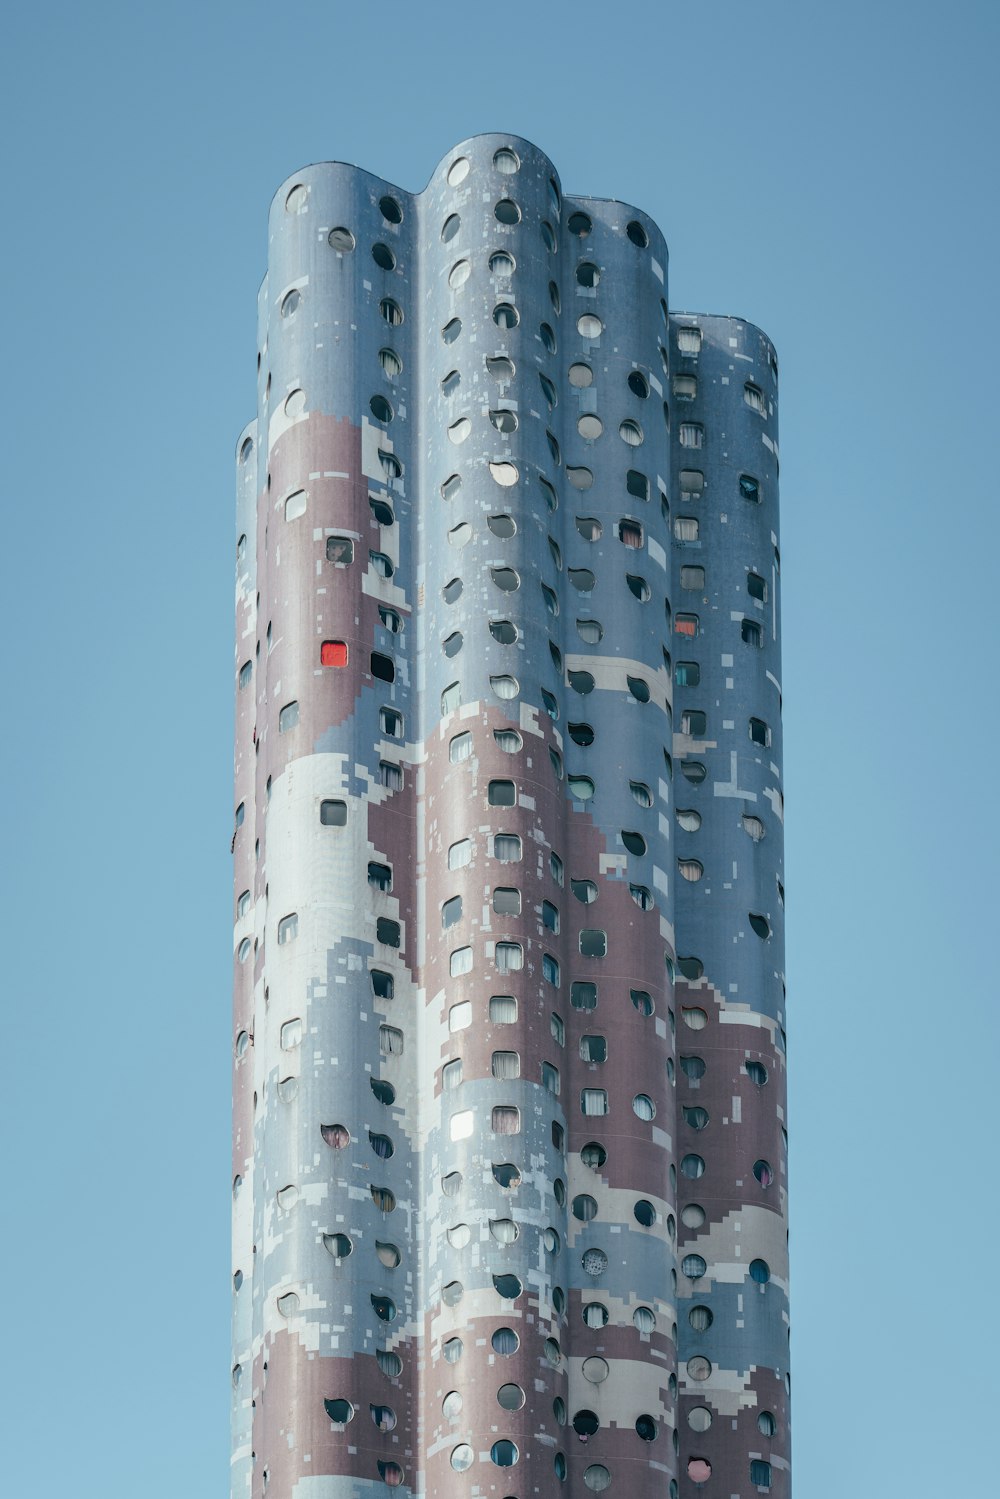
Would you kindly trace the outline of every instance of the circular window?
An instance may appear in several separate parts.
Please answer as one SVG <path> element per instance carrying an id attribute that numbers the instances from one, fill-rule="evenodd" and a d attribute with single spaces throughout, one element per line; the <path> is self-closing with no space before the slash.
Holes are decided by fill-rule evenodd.
<path id="1" fill-rule="evenodd" d="M 685 1275 L 692 1280 L 700 1279 L 706 1272 L 707 1264 L 704 1258 L 697 1254 L 689 1254 L 683 1258 L 681 1269 Z"/>
<path id="2" fill-rule="evenodd" d="M 495 1352 L 503 1356 L 511 1356 L 519 1346 L 519 1337 L 513 1329 L 508 1327 L 502 1327 L 495 1330 L 491 1339 L 491 1344 Z"/>
<path id="3" fill-rule="evenodd" d="M 629 240 L 639 248 L 646 249 L 649 244 L 649 238 L 647 233 L 643 226 L 637 221 L 633 220 L 628 223 L 626 227 L 626 234 Z"/>
<path id="4" fill-rule="evenodd" d="M 580 1154 L 582 1163 L 590 1169 L 598 1171 L 607 1163 L 607 1150 L 598 1142 L 589 1142 L 582 1147 Z"/>
<path id="5" fill-rule="evenodd" d="M 389 401 L 382 395 L 374 395 L 370 401 L 370 409 L 376 420 L 387 424 L 393 420 L 393 408 Z"/>
<path id="6" fill-rule="evenodd" d="M 606 1271 L 608 1262 L 606 1254 L 598 1249 L 589 1249 L 584 1252 L 581 1262 L 582 1267 L 586 1273 L 594 1278 L 598 1278 Z"/>
<path id="7" fill-rule="evenodd" d="M 585 237 L 592 231 L 593 225 L 590 216 L 584 212 L 579 210 L 574 212 L 568 217 L 567 228 L 570 233 L 580 238 Z"/>
<path id="8" fill-rule="evenodd" d="M 681 1209 L 681 1220 L 685 1227 L 693 1229 L 698 1229 L 704 1224 L 706 1216 L 703 1208 L 697 1204 L 688 1204 Z"/>
<path id="9" fill-rule="evenodd" d="M 582 1372 L 585 1379 L 594 1384 L 601 1384 L 607 1379 L 609 1372 L 609 1366 L 603 1358 L 597 1357 L 591 1357 L 584 1360 L 582 1367 Z"/>
<path id="10" fill-rule="evenodd" d="M 753 1171 L 754 1176 L 761 1186 L 766 1188 L 772 1184 L 773 1180 L 773 1171 L 770 1165 L 766 1160 L 760 1159 L 754 1162 Z"/>
<path id="11" fill-rule="evenodd" d="M 508 1383 L 501 1386 L 497 1393 L 497 1400 L 502 1409 L 509 1411 L 517 1411 L 525 1405 L 525 1395 L 523 1389 L 517 1383 Z"/>
<path id="12" fill-rule="evenodd" d="M 472 1464 L 474 1460 L 473 1448 L 467 1444 L 460 1444 L 452 1450 L 450 1462 L 453 1469 L 460 1472 L 466 1471 Z"/>
<path id="13" fill-rule="evenodd" d="M 658 1432 L 658 1425 L 650 1414 L 641 1414 L 635 1422 L 635 1429 L 637 1434 L 643 1441 L 650 1442 L 656 1439 Z"/>
<path id="14" fill-rule="evenodd" d="M 292 289 L 283 299 L 280 306 L 280 315 L 284 318 L 288 318 L 293 316 L 297 310 L 301 302 L 301 293 L 296 289 Z"/>
<path id="15" fill-rule="evenodd" d="M 508 277 L 512 275 L 515 269 L 514 257 L 505 251 L 496 251 L 489 258 L 489 268 L 492 274 L 496 276 Z"/>
<path id="16" fill-rule="evenodd" d="M 706 1167 L 704 1159 L 693 1153 L 689 1153 L 682 1158 L 680 1166 L 681 1175 L 690 1180 L 697 1180 L 705 1174 Z"/>
<path id="17" fill-rule="evenodd" d="M 584 1470 L 584 1485 L 593 1492 L 602 1492 L 610 1487 L 611 1481 L 611 1475 L 608 1469 L 601 1464 L 591 1464 Z"/>
<path id="18" fill-rule="evenodd" d="M 390 348 L 381 348 L 379 352 L 379 359 L 381 367 L 389 378 L 393 378 L 399 375 L 402 369 L 402 361 L 398 354 Z"/>
<path id="19" fill-rule="evenodd" d="M 625 443 L 634 447 L 640 445 L 643 441 L 643 435 L 642 430 L 638 423 L 631 419 L 626 419 L 620 424 L 619 433 Z"/>
<path id="20" fill-rule="evenodd" d="M 633 1324 L 642 1335 L 650 1335 L 655 1328 L 656 1322 L 655 1315 L 650 1307 L 638 1306 L 633 1313 Z"/>
<path id="21" fill-rule="evenodd" d="M 578 319 L 577 326 L 578 333 L 585 339 L 592 340 L 599 338 L 603 330 L 603 324 L 600 318 L 594 314 L 584 314 Z"/>
<path id="22" fill-rule="evenodd" d="M 770 1270 L 767 1262 L 762 1259 L 755 1259 L 750 1263 L 749 1272 L 751 1277 L 757 1284 L 765 1284 L 769 1282 L 770 1276 Z"/>
<path id="23" fill-rule="evenodd" d="M 471 275 L 471 263 L 467 260 L 460 260 L 453 265 L 448 277 L 449 285 L 453 290 L 457 290 L 463 286 Z"/>
<path id="24" fill-rule="evenodd" d="M 504 147 L 496 151 L 493 158 L 493 164 L 497 171 L 504 175 L 511 175 L 517 172 L 520 166 L 519 158 L 512 148 Z"/>
<path id="25" fill-rule="evenodd" d="M 442 1413 L 449 1419 L 455 1419 L 461 1412 L 463 1408 L 463 1398 L 460 1392 L 452 1391 L 446 1394 L 442 1403 Z"/>
<path id="26" fill-rule="evenodd" d="M 556 338 L 553 330 L 546 322 L 540 323 L 539 334 L 542 342 L 547 351 L 551 354 L 556 353 L 557 345 Z"/>
<path id="27" fill-rule="evenodd" d="M 655 1207 L 649 1200 L 641 1199 L 635 1203 L 633 1210 L 634 1216 L 639 1224 L 647 1228 L 655 1225 L 657 1216 Z"/>
<path id="28" fill-rule="evenodd" d="M 519 321 L 519 315 L 514 305 L 507 302 L 501 302 L 494 307 L 492 315 L 495 323 L 499 328 L 510 329 L 516 327 Z"/>
<path id="29" fill-rule="evenodd" d="M 286 398 L 284 404 L 284 414 L 293 420 L 304 412 L 306 404 L 305 392 L 300 388 L 296 388 Z"/>
<path id="30" fill-rule="evenodd" d="M 398 201 L 390 195 L 384 195 L 379 202 L 379 207 L 383 217 L 390 224 L 398 224 L 402 222 L 403 214 L 402 208 Z"/>
<path id="31" fill-rule="evenodd" d="M 748 1076 L 753 1083 L 758 1086 L 764 1086 L 768 1080 L 768 1072 L 766 1066 L 761 1062 L 752 1060 L 748 1060 L 745 1064 L 745 1070 Z"/>
<path id="32" fill-rule="evenodd" d="M 595 1302 L 584 1305 L 582 1312 L 583 1321 L 588 1328 L 595 1329 L 600 1329 L 606 1326 L 609 1319 L 608 1307 L 600 1303 Z"/>
<path id="33" fill-rule="evenodd" d="M 705 1406 L 695 1406 L 688 1411 L 687 1420 L 691 1429 L 700 1433 L 708 1430 L 712 1423 L 712 1412 Z"/>
<path id="34" fill-rule="evenodd" d="M 581 1194 L 574 1197 L 572 1204 L 572 1210 L 574 1217 L 586 1223 L 597 1217 L 598 1207 L 596 1200 L 588 1194 Z"/>
<path id="35" fill-rule="evenodd" d="M 706 1332 L 711 1326 L 714 1319 L 709 1307 L 702 1305 L 696 1305 L 689 1310 L 688 1319 L 691 1326 L 696 1332 Z"/>
<path id="36" fill-rule="evenodd" d="M 378 241 L 372 247 L 371 253 L 373 261 L 381 268 L 387 271 L 393 270 L 396 265 L 396 257 L 389 247 Z"/>
<path id="37" fill-rule="evenodd" d="M 582 389 L 589 388 L 593 383 L 593 369 L 586 363 L 578 362 L 571 365 L 568 372 L 569 383 L 575 388 Z"/>
<path id="38" fill-rule="evenodd" d="M 494 215 L 498 222 L 504 225 L 511 226 L 516 224 L 520 221 L 521 213 L 517 204 L 508 197 L 497 202 L 494 209 Z"/>
<path id="39" fill-rule="evenodd" d="M 355 239 L 353 234 L 347 227 L 339 226 L 332 229 L 328 236 L 328 242 L 330 246 L 340 253 L 349 253 L 355 249 Z"/>
<path id="40" fill-rule="evenodd" d="M 400 326 L 403 321 L 403 312 L 399 305 L 391 298 L 383 298 L 379 303 L 380 314 L 390 326 Z"/>
<path id="41" fill-rule="evenodd" d="M 586 440 L 595 440 L 603 434 L 603 424 L 600 418 L 594 414 L 584 414 L 578 420 L 577 424 L 579 434 Z"/>
<path id="42" fill-rule="evenodd" d="M 454 1337 L 447 1340 L 442 1346 L 442 1355 L 445 1361 L 449 1364 L 455 1364 L 461 1359 L 464 1347 L 462 1339 L 458 1337 Z"/>
<path id="43" fill-rule="evenodd" d="M 597 265 L 591 262 L 584 261 L 577 266 L 576 273 L 577 282 L 582 286 L 588 288 L 593 288 L 597 286 L 600 280 L 600 271 Z"/>
<path id="44" fill-rule="evenodd" d="M 497 1467 L 510 1467 L 516 1464 L 519 1456 L 518 1449 L 515 1443 L 508 1439 L 502 1439 L 495 1442 L 491 1448 L 491 1460 Z"/>
<path id="45" fill-rule="evenodd" d="M 459 157 L 450 166 L 447 175 L 448 186 L 457 187 L 468 177 L 470 170 L 470 163 L 467 157 Z"/>
<path id="46" fill-rule="evenodd" d="M 457 214 L 451 214 L 444 221 L 441 232 L 441 238 L 443 242 L 447 243 L 451 241 L 455 238 L 459 231 L 461 224 L 460 216 Z"/>
<path id="47" fill-rule="evenodd" d="M 688 1375 L 693 1379 L 699 1382 L 703 1382 L 709 1378 L 712 1372 L 712 1366 L 709 1360 L 701 1355 L 696 1355 L 687 1361 L 686 1368 Z"/>
<path id="48" fill-rule="evenodd" d="M 694 1457 L 688 1460 L 687 1469 L 688 1477 L 697 1485 L 703 1484 L 711 1477 L 712 1469 L 711 1464 L 705 1459 L 698 1457 Z"/>
<path id="49" fill-rule="evenodd" d="M 542 221 L 540 227 L 540 231 L 546 248 L 550 253 L 554 253 L 557 247 L 555 235 L 551 225 L 548 221 Z"/>
<path id="50" fill-rule="evenodd" d="M 285 202 L 285 208 L 288 213 L 295 215 L 302 213 L 306 210 L 308 201 L 308 190 L 303 184 L 296 184 L 287 194 Z"/>

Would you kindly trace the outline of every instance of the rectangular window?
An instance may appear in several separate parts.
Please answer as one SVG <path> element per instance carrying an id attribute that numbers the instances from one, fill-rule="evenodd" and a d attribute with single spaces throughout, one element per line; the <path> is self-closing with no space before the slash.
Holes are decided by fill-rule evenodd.
<path id="1" fill-rule="evenodd" d="M 674 398 L 678 400 L 694 400 L 697 395 L 697 380 L 695 376 L 684 374 L 676 374 L 673 378 L 672 386 Z"/>
<path id="2" fill-rule="evenodd" d="M 695 356 L 700 352 L 702 344 L 702 330 L 697 327 L 683 327 L 677 329 L 676 340 L 678 351 L 684 355 Z"/>
<path id="3" fill-rule="evenodd" d="M 496 1051 L 492 1053 L 491 1068 L 493 1077 L 499 1080 L 512 1080 L 520 1077 L 520 1058 L 518 1053 L 513 1051 Z"/>
<path id="4" fill-rule="evenodd" d="M 284 509 L 285 522 L 293 521 L 305 513 L 307 508 L 307 495 L 304 490 L 300 489 L 290 494 L 285 500 Z"/>
<path id="5" fill-rule="evenodd" d="M 517 1022 L 518 1010 L 516 997 L 503 995 L 504 996 L 491 996 L 489 1003 L 489 1019 L 492 1024 L 513 1024 Z"/>
<path id="6" fill-rule="evenodd" d="M 516 794 L 514 782 L 510 780 L 491 780 L 488 784 L 488 803 L 492 806 L 503 806 L 507 807 L 515 805 Z"/>
<path id="7" fill-rule="evenodd" d="M 757 386 L 750 382 L 746 382 L 744 389 L 744 398 L 746 403 L 755 411 L 763 416 L 767 414 L 765 399 L 763 393 Z"/>
<path id="8" fill-rule="evenodd" d="M 755 621 L 744 618 L 741 622 L 741 637 L 743 642 L 758 647 L 762 646 L 762 632 L 760 624 Z"/>
<path id="9" fill-rule="evenodd" d="M 385 893 L 391 891 L 392 879 L 392 874 L 390 866 L 386 864 L 370 861 L 368 865 L 368 885 Z"/>
<path id="10" fill-rule="evenodd" d="M 700 524 L 698 518 L 691 516 L 684 515 L 674 517 L 674 537 L 681 544 L 697 543 L 700 538 Z"/>
<path id="11" fill-rule="evenodd" d="M 520 861 L 522 856 L 521 838 L 517 835 L 503 833 L 494 835 L 493 853 L 495 858 L 502 862 L 513 862 Z"/>
<path id="12" fill-rule="evenodd" d="M 376 921 L 376 935 L 379 942 L 390 947 L 399 948 L 401 941 L 401 927 L 399 923 L 387 917 L 378 917 Z"/>
<path id="13" fill-rule="evenodd" d="M 699 632 L 699 620 L 696 614 L 679 613 L 675 617 L 674 632 L 687 638 L 695 638 Z"/>
<path id="14" fill-rule="evenodd" d="M 325 799 L 320 802 L 320 821 L 323 826 L 345 826 L 347 822 L 347 804 L 341 800 Z"/>
<path id="15" fill-rule="evenodd" d="M 449 1032 L 454 1033 L 470 1026 L 472 1019 L 472 1007 L 470 1001 L 464 1001 L 451 1006 L 449 1010 Z"/>
<path id="16" fill-rule="evenodd" d="M 676 663 L 675 670 L 675 681 L 678 686 L 691 687 L 699 685 L 700 681 L 700 667 L 699 663 L 685 661 Z"/>
<path id="17" fill-rule="evenodd" d="M 448 851 L 448 870 L 455 870 L 466 866 L 471 863 L 472 855 L 472 842 L 468 839 L 463 839 L 451 845 Z"/>
<path id="18" fill-rule="evenodd" d="M 521 894 L 518 889 L 507 887 L 496 887 L 493 893 L 493 908 L 495 913 L 502 915 L 519 915 L 521 911 Z"/>
<path id="19" fill-rule="evenodd" d="M 705 736 L 707 729 L 707 717 L 705 712 L 691 709 L 684 712 L 681 716 L 681 733 L 696 738 L 701 738 Z"/>
<path id="20" fill-rule="evenodd" d="M 681 446 L 690 449 L 702 449 L 704 441 L 704 427 L 699 423 L 680 423 L 679 436 Z"/>
<path id="21" fill-rule="evenodd" d="M 497 942 L 495 949 L 495 958 L 497 969 L 501 972 L 510 972 L 523 970 L 523 950 L 520 944 L 511 942 Z"/>
<path id="22" fill-rule="evenodd" d="M 705 480 L 703 471 L 692 469 L 681 469 L 679 473 L 679 484 L 682 501 L 691 502 L 697 499 L 704 491 Z"/>
<path id="23" fill-rule="evenodd" d="M 545 1062 L 541 1063 L 541 1081 L 546 1090 L 555 1096 L 559 1096 L 561 1085 L 559 1069 L 550 1063 Z"/>
<path id="24" fill-rule="evenodd" d="M 606 1090 L 602 1089 L 582 1089 L 581 1094 L 581 1112 L 586 1117 L 596 1117 L 608 1115 L 608 1102 Z"/>
<path id="25" fill-rule="evenodd" d="M 468 946 L 456 950 L 451 953 L 449 968 L 451 977 L 461 976 L 472 971 L 473 963 L 473 957 L 472 948 Z"/>
<path id="26" fill-rule="evenodd" d="M 769 747 L 771 740 L 771 734 L 770 729 L 766 722 L 756 717 L 751 717 L 749 721 L 749 736 L 752 742 L 761 747 Z"/>
<path id="27" fill-rule="evenodd" d="M 340 641 L 328 640 L 321 643 L 321 665 L 325 667 L 346 667 L 348 663 L 348 646 L 346 642 Z"/>
<path id="28" fill-rule="evenodd" d="M 403 783 L 403 771 L 400 765 L 380 760 L 379 767 L 380 782 L 382 786 L 393 791 L 402 789 Z"/>
<path id="29" fill-rule="evenodd" d="M 760 499 L 760 488 L 758 479 L 746 474 L 741 474 L 739 480 L 739 492 L 741 497 L 750 502 L 759 503 Z"/>
<path id="30" fill-rule="evenodd" d="M 241 666 L 238 681 L 239 689 L 243 690 L 249 685 L 252 678 L 253 665 L 252 661 L 248 660 Z"/>
<path id="31" fill-rule="evenodd" d="M 342 536 L 328 536 L 326 540 L 326 556 L 327 560 L 338 566 L 348 566 L 354 561 L 354 542 L 350 538 Z"/>
<path id="32" fill-rule="evenodd" d="M 379 1028 L 379 1035 L 380 1051 L 383 1056 L 395 1056 L 402 1055 L 404 1047 L 404 1040 L 403 1033 L 399 1028 L 383 1024 Z"/>
<path id="33" fill-rule="evenodd" d="M 705 582 L 705 568 L 695 566 L 685 566 L 680 569 L 680 578 L 681 588 L 688 591 L 700 592 L 704 590 Z"/>
<path id="34" fill-rule="evenodd" d="M 441 716 L 446 716 L 457 709 L 461 703 L 461 691 L 460 684 L 456 681 L 444 689 L 441 696 Z"/>
<path id="35" fill-rule="evenodd" d="M 287 704 L 280 710 L 278 722 L 279 733 L 285 733 L 297 726 L 299 722 L 299 705 L 296 700 Z"/>
<path id="36" fill-rule="evenodd" d="M 571 1004 L 575 1009 L 583 1011 L 592 1011 L 596 1009 L 598 1001 L 598 995 L 597 986 L 593 983 L 581 981 L 573 981 L 571 988 Z"/>
<path id="37" fill-rule="evenodd" d="M 558 988 L 560 981 L 560 969 L 558 961 L 551 955 L 547 954 L 543 954 L 542 965 L 542 975 L 544 980 Z"/>
<path id="38" fill-rule="evenodd" d="M 298 931 L 298 913 L 292 913 L 282 918 L 278 923 L 277 934 L 278 945 L 283 945 L 295 939 Z"/>
<path id="39" fill-rule="evenodd" d="M 403 715 L 395 709 L 383 706 L 379 709 L 380 730 L 387 737 L 401 740 L 403 736 Z"/>
<path id="40" fill-rule="evenodd" d="M 519 1110 L 512 1106 L 495 1106 L 492 1111 L 492 1130 L 495 1134 L 504 1135 L 512 1135 L 520 1132 L 520 1117 Z"/>

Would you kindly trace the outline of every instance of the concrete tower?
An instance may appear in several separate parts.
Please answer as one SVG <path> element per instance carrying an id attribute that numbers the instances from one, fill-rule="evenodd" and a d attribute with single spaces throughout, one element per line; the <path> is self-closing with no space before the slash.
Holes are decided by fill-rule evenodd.
<path id="1" fill-rule="evenodd" d="M 790 1494 L 776 358 L 767 337 L 741 319 L 668 313 L 666 243 L 648 216 L 619 202 L 564 198 L 553 164 L 524 139 L 483 135 L 454 148 L 416 195 L 337 162 L 308 167 L 281 186 L 270 209 L 268 271 L 259 296 L 258 414 L 237 444 L 233 1499 L 348 1499 L 394 1487 L 412 1495 L 509 1499 L 615 1490 L 632 1498 Z"/>

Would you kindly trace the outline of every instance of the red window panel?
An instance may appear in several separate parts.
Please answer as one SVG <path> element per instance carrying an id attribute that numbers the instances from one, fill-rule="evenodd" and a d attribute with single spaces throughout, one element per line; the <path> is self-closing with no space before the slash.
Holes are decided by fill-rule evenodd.
<path id="1" fill-rule="evenodd" d="M 348 647 L 345 641 L 324 641 L 321 646 L 321 665 L 332 667 L 346 667 L 348 663 Z"/>

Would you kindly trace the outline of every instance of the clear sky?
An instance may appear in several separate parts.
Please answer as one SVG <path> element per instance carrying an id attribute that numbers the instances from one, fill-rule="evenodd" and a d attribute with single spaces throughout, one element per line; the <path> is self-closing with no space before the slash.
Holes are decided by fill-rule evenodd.
<path id="1" fill-rule="evenodd" d="M 554 3 L 257 3 L 34 0 L 4 21 L 2 311 L 5 530 L 0 597 L 8 644 L 2 755 L 4 1025 L 9 1034 L 3 1091 L 3 1491 L 21 1499 L 219 1499 L 227 1487 L 233 451 L 255 397 L 255 293 L 265 267 L 267 203 L 280 180 L 310 160 L 343 158 L 416 190 L 455 141 L 481 130 L 510 130 L 536 141 L 557 163 L 566 191 L 622 198 L 650 211 L 671 244 L 671 305 L 750 317 L 776 340 L 781 366 L 794 1451 L 797 1499 L 927 1499 L 998 1492 L 992 1433 L 998 1395 L 996 1088 L 997 1064 L 998 644 L 997 299 L 998 6 L 966 0 Z"/>

